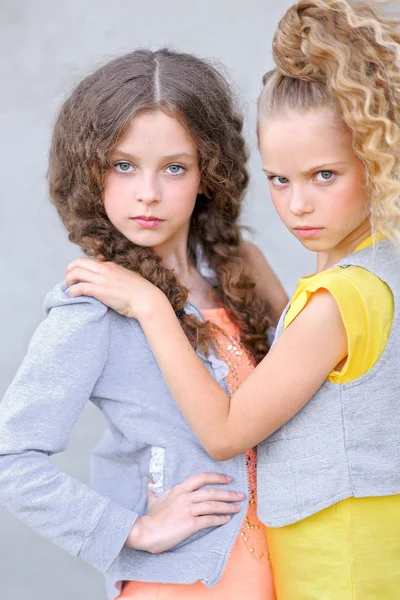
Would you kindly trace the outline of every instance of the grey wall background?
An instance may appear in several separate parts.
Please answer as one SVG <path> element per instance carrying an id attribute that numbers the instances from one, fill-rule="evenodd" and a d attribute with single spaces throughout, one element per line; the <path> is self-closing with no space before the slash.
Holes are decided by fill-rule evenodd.
<path id="1" fill-rule="evenodd" d="M 66 265 L 80 253 L 71 245 L 48 199 L 45 175 L 51 127 L 57 110 L 72 87 L 90 70 L 110 58 L 139 46 L 155 48 L 165 45 L 223 62 L 236 88 L 246 115 L 246 134 L 251 152 L 250 165 L 252 180 L 242 221 L 255 229 L 253 239 L 259 244 L 289 292 L 293 290 L 297 277 L 312 270 L 314 261 L 280 224 L 268 197 L 267 184 L 256 149 L 255 124 L 255 103 L 259 92 L 262 74 L 272 66 L 271 38 L 278 19 L 292 2 L 287 0 L 209 0 L 193 2 L 181 0 L 155 0 L 148 2 L 133 0 L 35 0 L 0 0 L 0 51 L 1 61 L 0 128 L 2 141 L 0 149 L 1 200 L 0 205 L 0 309 L 1 353 L 0 398 L 8 386 L 22 359 L 33 330 L 43 317 L 42 302 L 47 291 L 63 278 Z M 24 600 L 70 600 L 75 599 L 100 600 L 105 599 L 102 576 L 81 561 L 71 557 L 31 531 L 0 508 L 0 599 Z M 102 418 L 88 404 L 73 433 L 68 451 L 55 462 L 76 477 L 87 480 L 89 451 L 102 433 Z"/>

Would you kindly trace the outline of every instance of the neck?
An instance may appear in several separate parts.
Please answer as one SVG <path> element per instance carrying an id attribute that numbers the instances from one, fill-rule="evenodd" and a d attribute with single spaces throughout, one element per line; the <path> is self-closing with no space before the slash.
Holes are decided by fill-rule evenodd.
<path id="1" fill-rule="evenodd" d="M 191 262 L 187 248 L 187 238 L 184 244 L 178 246 L 164 254 L 159 253 L 162 259 L 163 265 L 167 268 L 173 270 L 180 282 L 189 292 L 188 300 L 200 308 L 213 308 L 221 305 L 215 296 L 211 285 L 199 272 L 196 266 Z"/>
<path id="2" fill-rule="evenodd" d="M 162 261 L 165 267 L 169 269 L 174 271 L 175 274 L 184 286 L 186 281 L 190 280 L 191 273 L 193 272 L 194 266 L 190 262 L 186 251 L 184 255 L 170 255 Z"/>
<path id="3" fill-rule="evenodd" d="M 189 280 L 194 267 L 189 260 L 188 247 L 188 240 L 187 237 L 181 240 L 179 244 L 175 244 L 167 248 L 157 248 L 156 250 L 162 260 L 163 265 L 167 268 L 173 271 L 180 281 L 185 285 L 185 281 Z"/>

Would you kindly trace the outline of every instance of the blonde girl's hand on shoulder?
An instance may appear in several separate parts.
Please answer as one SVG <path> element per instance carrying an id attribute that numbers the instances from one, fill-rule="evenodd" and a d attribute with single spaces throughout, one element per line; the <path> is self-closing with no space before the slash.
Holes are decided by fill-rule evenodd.
<path id="1" fill-rule="evenodd" d="M 210 485 L 226 485 L 232 480 L 224 475 L 216 473 L 199 473 L 187 479 L 159 497 L 152 491 L 148 489 L 148 511 L 146 515 L 138 518 L 125 544 L 128 547 L 156 554 L 172 548 L 201 529 L 223 525 L 231 519 L 231 515 L 240 511 L 240 505 L 234 503 L 243 501 L 244 495 L 236 492 L 212 487 L 203 487 Z"/>
<path id="2" fill-rule="evenodd" d="M 67 288 L 72 286 L 69 292 L 70 297 L 76 297 L 84 295 L 93 297 L 122 315 L 131 318 L 139 319 L 152 313 L 160 299 L 166 301 L 166 297 L 161 290 L 137 273 L 131 271 L 112 262 L 106 262 L 84 257 L 72 261 L 67 268 L 65 283 Z"/>

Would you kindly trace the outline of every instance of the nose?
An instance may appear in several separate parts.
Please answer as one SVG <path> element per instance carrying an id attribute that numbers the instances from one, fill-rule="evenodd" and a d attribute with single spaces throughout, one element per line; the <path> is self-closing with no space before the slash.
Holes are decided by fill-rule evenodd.
<path id="1" fill-rule="evenodd" d="M 305 214 L 309 214 L 313 212 L 314 208 L 313 203 L 309 195 L 305 189 L 298 187 L 293 186 L 289 204 L 290 210 L 293 215 L 297 216 L 301 216 Z"/>
<path id="2" fill-rule="evenodd" d="M 161 194 L 157 176 L 151 173 L 143 173 L 137 178 L 136 199 L 143 204 L 147 206 L 157 203 L 161 202 Z"/>

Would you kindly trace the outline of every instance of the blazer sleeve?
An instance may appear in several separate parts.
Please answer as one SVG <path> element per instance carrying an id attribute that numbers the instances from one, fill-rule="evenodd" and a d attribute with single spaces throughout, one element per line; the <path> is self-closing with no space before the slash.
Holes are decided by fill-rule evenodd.
<path id="1" fill-rule="evenodd" d="M 59 291 L 60 299 L 48 309 L 48 316 L 37 329 L 30 343 L 26 357 L 0 405 L 0 502 L 20 520 L 74 555 L 82 557 L 101 572 L 106 572 L 119 554 L 137 518 L 137 514 L 117 505 L 108 498 L 100 495 L 81 482 L 56 468 L 49 460 L 50 456 L 65 450 L 73 426 L 90 396 L 107 360 L 109 333 L 108 307 L 91 298 L 70 299 L 64 291 Z"/>

